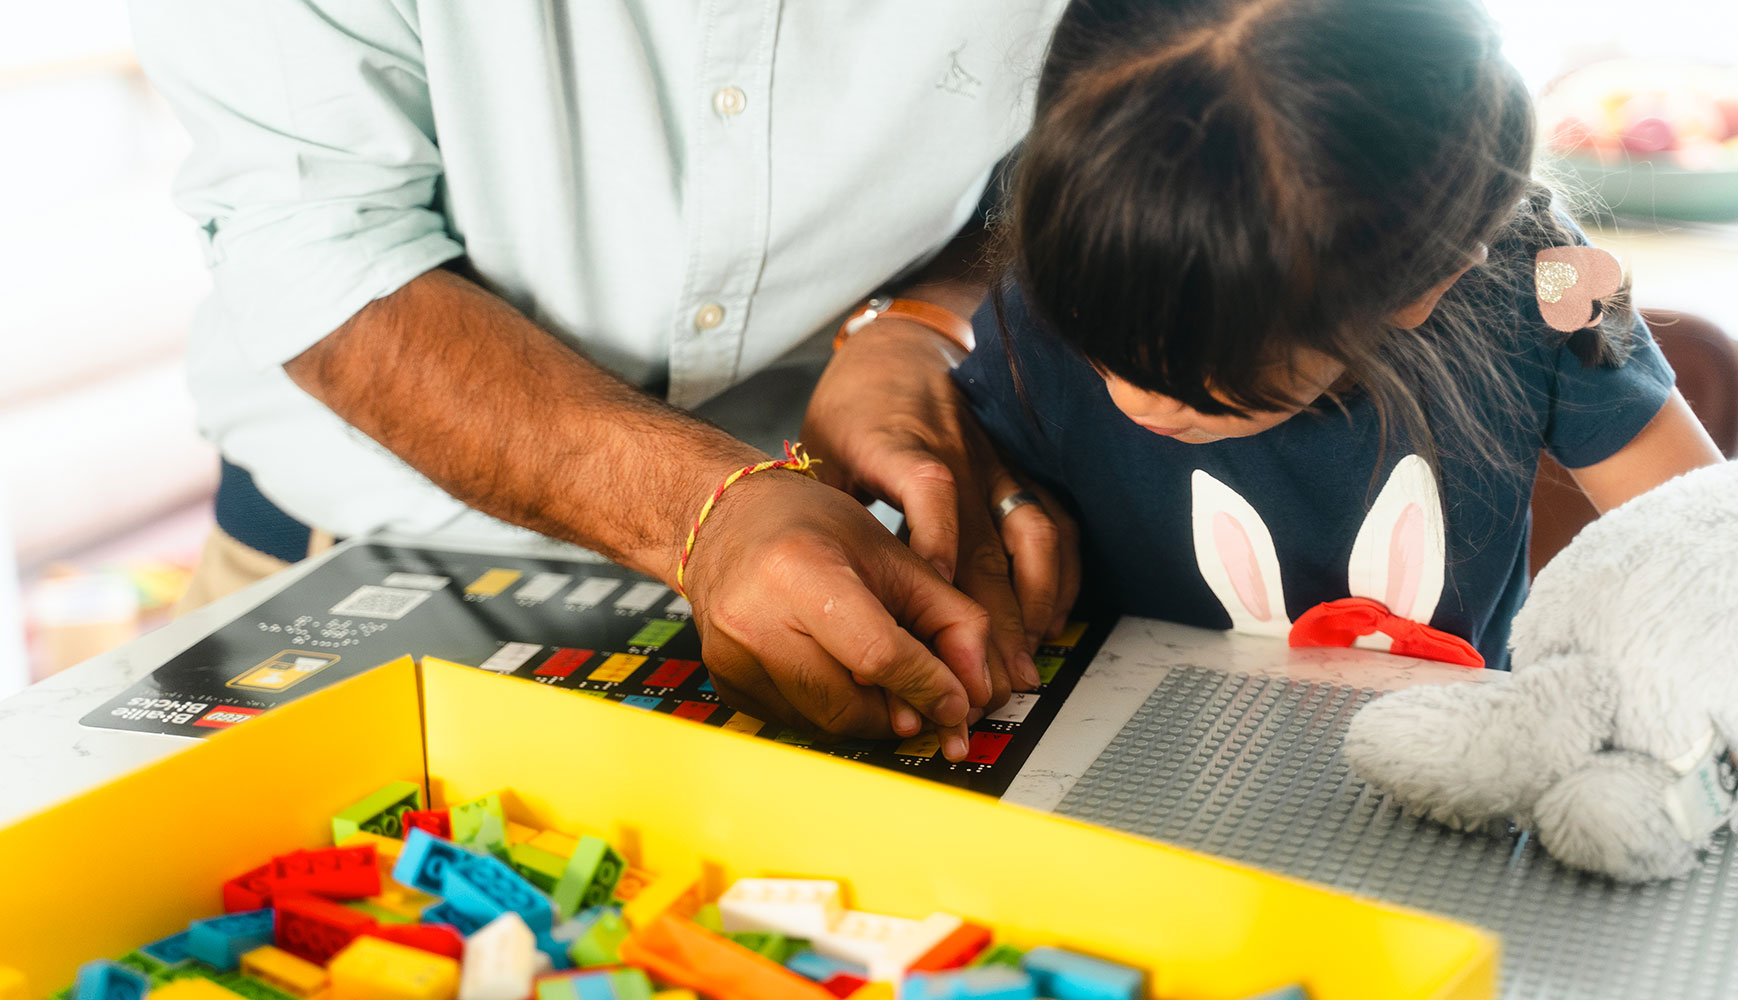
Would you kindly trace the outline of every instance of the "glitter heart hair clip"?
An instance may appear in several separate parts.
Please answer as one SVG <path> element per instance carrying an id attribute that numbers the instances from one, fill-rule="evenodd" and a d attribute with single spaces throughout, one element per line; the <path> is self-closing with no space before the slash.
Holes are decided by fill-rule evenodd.
<path id="1" fill-rule="evenodd" d="M 1547 324 L 1558 331 L 1572 333 L 1592 325 L 1600 318 L 1596 301 L 1615 292 L 1622 286 L 1622 269 L 1616 258 L 1609 252 L 1595 247 L 1576 245 L 1544 248 L 1537 253 L 1535 265 L 1535 286 L 1541 314 Z"/>

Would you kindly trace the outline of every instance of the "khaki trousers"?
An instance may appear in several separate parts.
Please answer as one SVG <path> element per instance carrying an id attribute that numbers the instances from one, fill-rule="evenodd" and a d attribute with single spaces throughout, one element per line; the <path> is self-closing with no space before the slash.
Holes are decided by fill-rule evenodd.
<path id="1" fill-rule="evenodd" d="M 180 617 L 286 568 L 291 564 L 245 545 L 215 526 L 208 537 L 187 590 L 174 606 L 172 615 Z M 331 547 L 334 536 L 314 528 L 311 533 L 307 556 L 313 556 Z"/>

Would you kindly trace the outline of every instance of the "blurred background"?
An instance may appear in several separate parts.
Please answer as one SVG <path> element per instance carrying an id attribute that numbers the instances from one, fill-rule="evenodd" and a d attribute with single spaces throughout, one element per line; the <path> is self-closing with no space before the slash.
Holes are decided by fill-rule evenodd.
<path id="1" fill-rule="evenodd" d="M 170 205 L 170 189 L 188 140 L 133 60 L 125 0 L 58 0 L 0 10 L 0 696 L 161 624 L 188 576 L 211 520 L 217 456 L 199 437 L 183 381 L 182 355 L 188 322 L 208 286 L 190 222 Z M 1697 312 L 1738 334 L 1738 303 L 1728 291 L 1738 275 L 1738 6 L 1731 0 L 1653 0 L 1645 5 L 1599 0 L 1489 0 L 1508 33 L 1508 52 L 1541 99 L 1541 119 L 1599 242 L 1616 250 L 1634 270 L 1639 304 Z"/>

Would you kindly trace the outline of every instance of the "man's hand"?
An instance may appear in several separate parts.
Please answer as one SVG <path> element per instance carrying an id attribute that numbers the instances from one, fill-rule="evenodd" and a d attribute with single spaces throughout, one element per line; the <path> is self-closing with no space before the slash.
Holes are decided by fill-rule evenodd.
<path id="1" fill-rule="evenodd" d="M 948 759 L 965 757 L 967 711 L 991 700 L 991 679 L 985 664 L 988 615 L 893 537 L 848 496 L 828 486 L 786 471 L 769 471 L 743 479 L 726 491 L 700 530 L 688 568 L 688 590 L 700 628 L 704 657 L 721 696 L 757 716 L 837 736 L 889 736 L 889 707 L 878 686 L 893 695 L 894 729 L 908 736 L 921 726 L 916 712 L 938 724 Z"/>
<path id="2" fill-rule="evenodd" d="M 284 367 L 296 384 L 458 499 L 485 513 L 594 550 L 671 583 L 687 534 L 704 500 L 729 473 L 766 456 L 721 431 L 642 393 L 581 357 L 486 289 L 438 269 L 371 304 Z M 986 613 L 951 588 L 844 494 L 787 471 L 751 476 L 730 489 L 702 530 L 689 565 L 698 625 L 722 695 L 794 724 L 805 721 L 827 732 L 884 735 L 893 726 L 880 692 L 857 687 L 852 674 L 887 687 L 953 735 L 946 748 L 955 759 L 965 753 L 962 725 L 971 704 L 988 702 Z"/>
<path id="3" fill-rule="evenodd" d="M 886 319 L 875 322 L 842 344 L 811 399 L 802 436 L 812 454 L 825 459 L 818 469 L 825 480 L 861 498 L 883 499 L 906 514 L 912 549 L 989 611 L 992 640 L 990 662 L 993 707 L 1005 700 L 1010 688 L 1030 689 L 1040 684 L 1032 654 L 1043 637 L 1060 633 L 1080 586 L 1076 528 L 1059 506 L 1038 490 L 1045 503 L 1017 507 L 997 526 L 993 505 L 1024 486 L 1011 475 L 969 413 L 948 373 L 959 351 L 929 329 L 905 321 Z"/>

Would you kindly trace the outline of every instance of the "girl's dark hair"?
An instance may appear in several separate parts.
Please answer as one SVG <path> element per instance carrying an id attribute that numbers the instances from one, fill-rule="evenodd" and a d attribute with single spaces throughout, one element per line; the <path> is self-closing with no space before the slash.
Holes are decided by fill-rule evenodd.
<path id="1" fill-rule="evenodd" d="M 1535 132 L 1529 92 L 1499 51 L 1499 33 L 1475 0 L 1072 0 L 1054 36 L 1039 86 L 1036 120 L 1014 174 L 1003 232 L 1014 274 L 1036 315 L 1098 368 L 1208 414 L 1272 411 L 1297 404 L 1277 394 L 1265 365 L 1287 363 L 1298 349 L 1312 349 L 1345 364 L 1349 380 L 1372 397 L 1385 427 L 1403 426 L 1412 448 L 1437 463 L 1437 427 L 1453 426 L 1482 458 L 1505 459 L 1476 416 L 1492 399 L 1519 401 L 1476 302 L 1514 301 L 1514 282 L 1530 285 L 1533 252 L 1576 240 L 1551 207 L 1551 192 L 1530 178 Z M 1630 321 L 1626 294 L 1604 299 L 1601 327 L 1578 346 L 1588 362 L 1622 360 Z M 1483 246 L 1492 252 L 1451 288 L 1423 328 L 1401 335 L 1388 318 L 1478 258 Z"/>

